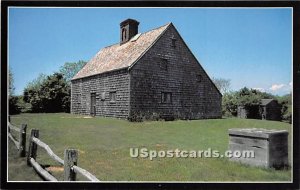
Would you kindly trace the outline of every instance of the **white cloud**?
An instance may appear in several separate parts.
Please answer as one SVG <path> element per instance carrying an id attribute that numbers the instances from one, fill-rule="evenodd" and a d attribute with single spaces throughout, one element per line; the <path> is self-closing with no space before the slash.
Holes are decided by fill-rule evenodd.
<path id="1" fill-rule="evenodd" d="M 293 85 L 292 80 L 289 84 L 292 89 Z"/>
<path id="2" fill-rule="evenodd" d="M 258 88 L 252 88 L 261 92 L 265 92 L 267 91 L 263 88 L 262 88 L 256 87 Z"/>
<path id="3" fill-rule="evenodd" d="M 280 90 L 286 86 L 285 84 L 273 84 L 270 88 L 270 90 L 275 91 L 276 91 Z"/>

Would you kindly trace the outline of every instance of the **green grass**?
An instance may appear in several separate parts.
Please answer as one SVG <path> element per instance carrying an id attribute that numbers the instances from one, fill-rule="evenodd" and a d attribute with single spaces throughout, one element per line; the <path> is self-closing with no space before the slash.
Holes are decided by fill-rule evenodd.
<path id="1" fill-rule="evenodd" d="M 28 167 L 25 159 L 18 156 L 17 151 L 18 151 L 14 144 L 10 141 L 9 140 L 8 149 L 9 149 L 8 154 L 8 180 L 13 181 L 42 181 L 42 179 L 37 175 L 32 167 Z"/>
<path id="2" fill-rule="evenodd" d="M 98 117 L 94 118 L 83 118 L 83 116 L 60 113 L 55 114 L 24 114 L 13 116 L 11 119 L 14 124 L 19 125 L 22 123 L 28 123 L 28 137 L 30 129 L 35 128 L 40 129 L 40 139 L 49 145 L 52 150 L 60 157 L 63 158 L 64 149 L 69 148 L 74 148 L 79 150 L 79 155 L 78 166 L 87 170 L 103 181 L 291 181 L 291 169 L 280 170 L 268 169 L 248 166 L 228 161 L 226 158 L 157 158 L 152 161 L 146 158 L 131 158 L 129 154 L 129 148 L 144 147 L 150 150 L 168 150 L 177 148 L 183 150 L 205 150 L 209 148 L 217 150 L 222 153 L 227 150 L 228 144 L 228 129 L 233 128 L 253 128 L 282 129 L 291 130 L 291 125 L 281 122 L 231 118 L 225 119 L 182 121 L 181 120 L 169 122 L 159 121 L 149 121 L 138 123 L 134 123 L 119 119 Z M 39 149 L 37 159 L 39 163 L 53 165 L 58 165 L 43 150 Z M 54 175 L 58 178 L 62 180 L 62 172 L 55 172 Z M 8 175 L 13 181 L 14 175 Z M 79 176 L 80 181 L 85 179 Z"/>

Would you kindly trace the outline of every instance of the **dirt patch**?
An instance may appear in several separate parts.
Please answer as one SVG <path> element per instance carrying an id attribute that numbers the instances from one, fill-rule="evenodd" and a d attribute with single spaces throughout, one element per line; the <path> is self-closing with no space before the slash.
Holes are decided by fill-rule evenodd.
<path id="1" fill-rule="evenodd" d="M 63 118 L 74 119 L 78 118 L 79 119 L 83 119 L 81 118 L 86 119 L 90 119 L 94 117 L 90 116 L 83 116 L 85 117 L 79 116 L 81 117 L 60 117 Z"/>
<path id="2" fill-rule="evenodd" d="M 166 145 L 160 144 L 156 144 L 156 147 L 162 147 Z"/>
<path id="3" fill-rule="evenodd" d="M 47 171 L 54 172 L 63 172 L 64 170 L 65 169 L 61 166 L 50 166 L 46 168 Z"/>

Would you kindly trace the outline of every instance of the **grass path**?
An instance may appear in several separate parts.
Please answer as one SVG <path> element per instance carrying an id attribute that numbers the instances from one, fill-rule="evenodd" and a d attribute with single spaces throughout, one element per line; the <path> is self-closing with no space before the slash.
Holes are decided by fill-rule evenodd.
<path id="1" fill-rule="evenodd" d="M 205 150 L 209 148 L 217 150 L 222 153 L 227 150 L 228 144 L 228 129 L 233 128 L 256 128 L 279 129 L 291 130 L 291 125 L 281 122 L 254 120 L 238 119 L 234 118 L 230 119 L 199 120 L 187 121 L 181 121 L 181 120 L 169 122 L 159 121 L 149 121 L 138 123 L 134 123 L 119 119 L 98 117 L 94 118 L 85 118 L 81 116 L 61 113 L 54 114 L 24 114 L 13 116 L 11 119 L 14 124 L 28 123 L 28 130 L 35 128 L 40 129 L 40 139 L 49 145 L 52 149 L 59 157 L 63 158 L 64 149 L 69 148 L 75 148 L 79 150 L 79 156 L 78 165 L 96 175 L 100 180 L 109 181 L 289 181 L 291 178 L 291 170 L 282 170 L 266 169 L 246 166 L 236 163 L 230 162 L 225 158 L 159 158 L 151 160 L 144 158 L 131 158 L 129 155 L 129 148 L 144 147 L 150 150 L 167 150 L 171 149 L 192 150 Z M 39 149 L 37 158 L 40 163 L 56 166 L 57 164 L 49 158 L 43 150 Z M 62 179 L 62 174 L 58 171 L 55 176 Z"/>

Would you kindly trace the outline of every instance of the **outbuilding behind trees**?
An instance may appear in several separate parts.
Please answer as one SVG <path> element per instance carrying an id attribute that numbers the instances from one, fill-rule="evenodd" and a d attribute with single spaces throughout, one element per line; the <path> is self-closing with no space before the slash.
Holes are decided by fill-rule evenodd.
<path id="1" fill-rule="evenodd" d="M 252 105 L 242 106 L 238 106 L 237 112 L 237 116 L 240 118 L 257 119 L 270 120 L 279 121 L 282 119 L 281 116 L 281 106 L 276 99 L 261 99 L 261 101 L 259 105 Z"/>

